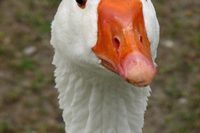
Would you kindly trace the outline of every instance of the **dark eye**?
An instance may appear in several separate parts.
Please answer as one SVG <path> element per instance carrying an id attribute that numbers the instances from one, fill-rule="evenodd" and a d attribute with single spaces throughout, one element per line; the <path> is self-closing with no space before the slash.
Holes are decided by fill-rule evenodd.
<path id="1" fill-rule="evenodd" d="M 77 3 L 79 7 L 84 8 L 86 4 L 87 0 L 76 0 Z"/>

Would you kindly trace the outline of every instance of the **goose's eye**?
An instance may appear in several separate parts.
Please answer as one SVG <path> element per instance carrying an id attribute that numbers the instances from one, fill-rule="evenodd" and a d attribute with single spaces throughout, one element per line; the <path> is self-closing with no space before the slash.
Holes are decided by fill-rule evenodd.
<path id="1" fill-rule="evenodd" d="M 87 0 L 76 0 L 77 3 L 79 7 L 84 8 L 86 4 Z"/>

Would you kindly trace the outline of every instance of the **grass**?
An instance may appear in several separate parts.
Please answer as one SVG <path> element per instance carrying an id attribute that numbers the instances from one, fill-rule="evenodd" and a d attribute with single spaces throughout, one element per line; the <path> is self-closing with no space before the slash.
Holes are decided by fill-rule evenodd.
<path id="1" fill-rule="evenodd" d="M 9 124 L 9 123 L 5 121 L 0 120 L 0 133 L 4 133 L 9 132 L 9 127 L 10 129 Z"/>
<path id="2" fill-rule="evenodd" d="M 5 33 L 1 31 L 0 32 L 0 39 L 2 39 L 5 35 Z"/>
<path id="3" fill-rule="evenodd" d="M 0 15 L 2 19 L 0 27 L 0 85 L 2 82 L 4 86 L 0 90 L 0 133 L 22 133 L 20 132 L 30 133 L 34 132 L 41 133 L 55 132 L 56 133 L 64 133 L 64 123 L 60 120 L 61 112 L 58 108 L 57 97 L 57 93 L 54 87 L 53 66 L 51 65 L 52 53 L 49 43 L 50 37 L 50 24 L 57 9 L 58 4 L 62 0 L 23 0 L 14 2 L 14 0 L 6 1 L 0 2 Z M 145 123 L 149 123 L 149 127 L 143 127 L 148 131 L 154 128 L 158 133 L 157 129 L 162 129 L 162 133 L 193 133 L 200 131 L 200 76 L 200 67 L 198 62 L 200 43 L 200 34 L 197 28 L 193 28 L 194 17 L 184 18 L 185 9 L 182 7 L 187 7 L 187 10 L 194 10 L 191 1 L 183 2 L 177 0 L 171 1 L 160 0 L 158 1 L 152 1 L 155 3 L 161 27 L 161 41 L 166 39 L 173 40 L 176 44 L 171 48 L 167 48 L 160 46 L 158 58 L 160 71 L 154 82 L 156 84 L 152 88 L 153 91 L 150 100 L 151 105 L 148 111 L 152 117 L 146 117 Z M 26 56 L 22 51 L 28 46 L 33 46 L 38 50 L 32 55 Z M 179 99 L 186 99 L 182 104 Z"/>
<path id="4" fill-rule="evenodd" d="M 5 49 L 1 46 L 0 47 L 0 55 L 3 55 L 5 53 Z"/>
<path id="5" fill-rule="evenodd" d="M 46 0 L 50 6 L 54 6 L 52 7 L 58 6 L 58 3 L 62 0 Z"/>
<path id="6" fill-rule="evenodd" d="M 199 93 L 200 91 L 200 81 L 198 82 L 194 85 L 197 90 L 198 88 Z"/>
<path id="7" fill-rule="evenodd" d="M 22 23 L 24 23 L 31 26 L 32 27 L 36 28 L 39 31 L 37 32 L 45 33 L 49 33 L 50 31 L 50 27 L 51 21 L 47 20 L 44 15 L 45 14 L 39 13 L 35 14 L 25 13 L 20 13 L 22 12 L 18 13 L 16 16 L 17 20 L 18 21 Z"/>
<path id="8" fill-rule="evenodd" d="M 28 57 L 22 57 L 22 58 L 14 60 L 10 63 L 10 64 L 13 69 L 20 70 L 21 71 L 32 70 L 36 69 L 37 65 L 36 63 L 32 58 Z"/>
<path id="9" fill-rule="evenodd" d="M 1 31 L 0 32 L 0 43 L 1 43 L 5 36 L 5 33 Z M 0 55 L 4 54 L 5 50 L 3 46 L 1 44 L 0 46 Z"/>
<path id="10" fill-rule="evenodd" d="M 45 51 L 50 51 L 49 44 L 46 43 L 50 40 L 49 36 L 50 30 L 50 23 L 53 17 L 53 15 L 60 0 L 23 0 L 18 2 L 12 1 L 0 1 L 0 14 L 1 18 L 0 33 L 0 84 L 3 83 L 0 92 L 0 133 L 18 133 L 27 132 L 34 133 L 32 132 L 42 133 L 51 132 L 60 133 L 64 132 L 63 121 L 57 120 L 57 116 L 60 115 L 60 111 L 58 107 L 56 98 L 57 94 L 53 84 L 52 77 L 53 75 L 49 68 L 51 68 L 51 53 Z M 37 51 L 31 55 L 27 55 L 22 51 L 29 46 L 34 46 Z M 9 12 L 5 11 L 9 8 Z"/>
<path id="11" fill-rule="evenodd" d="M 12 104 L 17 102 L 21 97 L 23 93 L 22 89 L 18 88 L 13 88 L 15 89 L 10 90 L 6 93 L 4 97 L 6 97 L 4 100 L 4 104 Z"/>
<path id="12" fill-rule="evenodd" d="M 200 32 L 196 34 L 194 38 L 195 42 L 195 43 L 200 49 Z"/>
<path id="13" fill-rule="evenodd" d="M 38 93 L 39 93 L 42 88 L 44 88 L 45 84 L 47 84 L 48 81 L 46 80 L 48 79 L 44 74 L 40 72 L 36 72 L 35 77 L 31 84 L 33 92 Z"/>

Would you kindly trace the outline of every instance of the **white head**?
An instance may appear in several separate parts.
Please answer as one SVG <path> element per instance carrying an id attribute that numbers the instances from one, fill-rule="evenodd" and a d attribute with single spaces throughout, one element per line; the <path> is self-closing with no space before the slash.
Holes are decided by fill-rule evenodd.
<path id="1" fill-rule="evenodd" d="M 159 39 L 159 27 L 154 8 L 150 0 L 75 0 L 63 0 L 60 5 L 52 25 L 52 36 L 51 43 L 58 52 L 67 60 L 71 63 L 75 63 L 80 66 L 87 66 L 91 71 L 92 67 L 96 71 L 101 70 L 103 65 L 107 69 L 116 73 L 135 86 L 146 86 L 151 82 L 156 72 L 156 69 L 154 61 L 156 57 L 156 52 Z"/>

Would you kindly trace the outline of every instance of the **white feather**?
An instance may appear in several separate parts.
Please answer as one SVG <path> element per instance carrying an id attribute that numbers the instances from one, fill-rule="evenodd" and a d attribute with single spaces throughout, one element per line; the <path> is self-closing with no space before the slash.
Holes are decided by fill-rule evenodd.
<path id="1" fill-rule="evenodd" d="M 155 60 L 157 55 L 157 49 L 159 41 L 160 31 L 160 29 L 156 14 L 154 7 L 151 1 L 152 0 L 141 0 L 143 4 L 143 12 L 145 24 L 146 29 L 149 41 L 150 41 L 151 45 L 151 51 L 153 60 Z"/>
<path id="2" fill-rule="evenodd" d="M 85 69 L 78 67 L 71 64 L 68 66 L 66 61 L 65 63 L 59 55 L 54 60 L 54 62 L 60 62 L 61 66 L 56 64 L 56 70 L 55 74 L 57 78 L 56 79 L 57 86 L 59 91 L 59 103 L 62 110 L 63 108 L 63 117 L 66 124 L 66 132 L 69 133 L 133 133 L 141 133 L 144 121 L 144 113 L 146 109 L 147 101 L 147 97 L 150 96 L 150 87 L 142 88 L 134 88 L 129 84 L 122 80 L 114 74 L 106 75 L 99 75 L 96 73 L 85 70 L 82 74 L 80 71 Z"/>
<path id="3" fill-rule="evenodd" d="M 65 129 L 67 133 L 141 133 L 144 122 L 144 113 L 146 109 L 148 96 L 150 96 L 150 87 L 142 88 L 137 88 L 132 86 L 124 81 L 118 76 L 107 70 L 103 69 L 99 66 L 99 61 L 92 52 L 91 49 L 95 44 L 97 40 L 97 8 L 100 0 L 88 0 L 86 8 L 84 10 L 79 8 L 74 0 L 63 0 L 59 7 L 52 24 L 52 34 L 51 43 L 55 50 L 55 55 L 52 63 L 56 66 L 55 74 L 56 80 L 56 87 L 59 93 L 59 104 L 61 109 L 63 109 L 63 118 L 66 124 Z M 153 5 L 150 0 L 141 0 L 143 4 L 143 11 L 147 33 L 149 39 L 151 43 L 151 47 L 153 59 L 156 59 L 156 51 L 159 39 L 159 26 Z"/>

